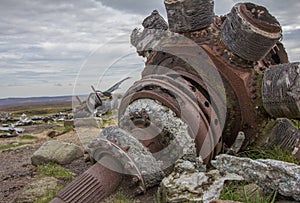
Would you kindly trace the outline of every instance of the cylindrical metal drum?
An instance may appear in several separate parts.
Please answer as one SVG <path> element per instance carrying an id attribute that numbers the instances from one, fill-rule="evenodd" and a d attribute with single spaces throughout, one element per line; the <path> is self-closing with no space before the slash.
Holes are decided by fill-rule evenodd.
<path id="1" fill-rule="evenodd" d="M 263 84 L 262 95 L 264 107 L 268 113 L 274 117 L 284 117 L 292 119 L 300 119 L 300 63 L 286 63 L 288 64 L 283 64 L 272 66 L 268 69 L 264 75 Z"/>
<path id="2" fill-rule="evenodd" d="M 234 6 L 231 11 L 228 15 L 222 26 L 222 31 L 221 36 L 222 40 L 226 47 L 236 55 L 246 60 L 253 61 L 258 61 L 262 59 L 272 48 L 281 37 L 282 35 L 282 31 L 279 23 L 276 18 L 271 15 L 266 8 L 250 3 L 239 3 Z"/>
<path id="3" fill-rule="evenodd" d="M 174 32 L 178 33 L 189 32 L 200 30 L 209 26 L 214 20 L 214 0 L 166 0 L 164 1 L 167 12 L 169 25 L 169 29 Z"/>

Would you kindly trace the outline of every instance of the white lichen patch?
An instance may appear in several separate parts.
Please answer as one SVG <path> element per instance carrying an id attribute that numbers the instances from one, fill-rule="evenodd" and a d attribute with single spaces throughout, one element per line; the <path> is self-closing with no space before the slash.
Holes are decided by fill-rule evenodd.
<path id="1" fill-rule="evenodd" d="M 187 154 L 192 154 L 196 155 L 196 152 L 194 140 L 191 137 L 188 132 L 188 126 L 181 119 L 177 117 L 175 113 L 167 107 L 162 105 L 154 100 L 148 99 L 139 99 L 130 104 L 127 108 L 124 114 L 120 120 L 120 127 L 125 129 L 127 128 L 124 123 L 128 123 L 128 119 L 133 112 L 142 112 L 147 114 L 151 123 L 158 130 L 156 135 L 153 135 L 153 139 L 154 138 L 163 134 L 168 136 L 163 137 L 163 140 L 166 145 L 162 150 L 153 154 L 156 159 L 163 161 L 164 165 L 164 169 L 174 164 L 178 159 Z M 134 128 L 134 124 L 131 123 L 131 128 Z"/>
<path id="2" fill-rule="evenodd" d="M 232 174 L 225 173 L 221 173 L 217 170 L 213 170 L 206 173 L 203 167 L 197 170 L 198 164 L 185 160 L 179 160 L 176 164 L 173 172 L 167 177 L 162 180 L 160 190 L 160 194 L 166 202 L 209 202 L 214 199 L 218 199 L 223 188 L 224 182 L 227 180 L 242 180 L 242 177 Z"/>

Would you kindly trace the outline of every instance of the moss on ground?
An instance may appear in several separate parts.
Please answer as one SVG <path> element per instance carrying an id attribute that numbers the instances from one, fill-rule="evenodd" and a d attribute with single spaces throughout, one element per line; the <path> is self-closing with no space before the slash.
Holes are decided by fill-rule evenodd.
<path id="1" fill-rule="evenodd" d="M 53 177 L 55 178 L 70 179 L 74 177 L 74 174 L 69 171 L 61 166 L 55 163 L 49 163 L 41 165 L 40 165 L 37 167 L 38 175 L 39 178 L 47 176 Z"/>
<path id="2" fill-rule="evenodd" d="M 26 134 L 18 137 L 19 138 L 23 140 L 32 140 L 39 139 L 35 136 Z"/>
<path id="3" fill-rule="evenodd" d="M 21 142 L 19 143 L 6 144 L 1 146 L 0 147 L 0 151 L 3 150 L 5 150 L 18 147 L 21 146 L 29 144 L 32 144 L 30 143 L 25 142 Z"/>

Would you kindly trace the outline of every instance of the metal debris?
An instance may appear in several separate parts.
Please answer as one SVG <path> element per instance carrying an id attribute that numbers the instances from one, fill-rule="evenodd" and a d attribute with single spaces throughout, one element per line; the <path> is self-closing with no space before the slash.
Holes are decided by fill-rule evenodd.
<path id="1" fill-rule="evenodd" d="M 110 112 L 118 107 L 118 99 L 119 99 L 115 94 L 114 96 L 113 92 L 118 89 L 123 82 L 129 79 L 130 79 L 130 77 L 126 77 L 120 81 L 115 84 L 111 87 L 104 91 L 96 90 L 93 85 L 92 87 L 91 85 L 93 91 L 94 92 L 90 93 L 86 100 L 87 101 L 82 102 L 80 98 L 78 96 L 77 99 L 79 102 L 80 106 L 74 111 L 74 114 L 75 118 L 83 118 L 96 116 L 99 117 Z"/>
<path id="2" fill-rule="evenodd" d="M 276 69 L 271 66 L 288 62 L 288 57 L 283 45 L 279 40 L 283 34 L 280 24 L 264 7 L 249 3 L 236 4 L 229 15 L 219 17 L 214 15 L 213 8 L 214 0 L 164 0 L 168 16 L 169 27 L 156 10 L 143 21 L 144 30 L 134 29 L 130 39 L 138 54 L 146 58 L 146 65 L 142 75 L 142 79 L 134 83 L 126 92 L 121 102 L 119 110 L 119 128 L 107 128 L 94 140 L 88 146 L 90 154 L 97 162 L 92 169 L 93 175 L 87 172 L 59 194 L 60 202 L 71 202 L 83 198 L 77 191 L 83 192 L 87 184 L 91 184 L 99 196 L 90 191 L 85 191 L 84 198 L 89 202 L 99 201 L 116 189 L 122 177 L 115 171 L 133 175 L 132 182 L 136 184 L 135 192 L 140 193 L 145 192 L 147 188 L 156 185 L 170 169 L 175 169 L 170 177 L 162 182 L 177 199 L 178 186 L 185 197 L 201 200 L 213 200 L 212 193 L 199 194 L 206 191 L 207 187 L 211 188 L 211 175 L 216 174 L 220 179 L 219 184 L 225 180 L 221 173 L 212 171 L 205 174 L 200 171 L 202 164 L 196 168 L 192 160 L 182 158 L 189 157 L 193 160 L 198 156 L 204 158 L 204 163 L 208 163 L 221 151 L 223 144 L 235 151 L 242 149 L 255 141 L 262 132 L 263 123 L 274 115 L 271 111 L 267 114 L 261 101 L 262 78 L 264 71 L 270 68 L 270 73 L 276 74 Z M 79 101 L 83 106 L 75 117 L 89 117 L 95 114 L 97 107 L 103 105 L 100 90 L 91 94 L 90 104 Z M 292 170 L 286 172 L 279 162 L 261 161 L 264 163 L 254 163 L 256 169 L 266 171 L 271 165 L 278 168 L 282 176 L 298 170 L 296 166 L 284 165 Z M 272 188 L 280 187 L 281 193 L 287 195 L 283 187 L 297 185 L 300 181 L 294 176 L 290 179 L 280 180 L 281 186 L 268 179 L 264 182 Z M 291 81 L 286 85 L 293 88 L 287 90 L 289 97 L 298 97 L 298 79 Z M 214 163 L 235 163 L 238 168 L 240 164 L 224 155 L 224 159 L 219 157 Z M 170 159 L 171 167 L 165 170 L 166 157 Z M 106 174 L 112 179 L 113 187 L 108 187 L 109 180 L 104 178 Z M 113 165 L 113 171 L 106 171 L 99 163 L 109 168 Z M 220 184 L 212 191 L 217 195 L 220 191 Z M 297 187 L 296 192 L 291 195 L 298 200 Z M 249 170 L 255 179 L 256 171 Z M 174 166 L 176 159 L 183 159 Z M 238 136 L 239 143 L 233 144 Z M 182 167 L 178 173 L 178 164 Z M 245 164 L 254 162 L 246 160 Z M 165 152 L 164 156 L 156 155 Z M 296 81 L 297 85 L 290 85 Z M 171 147 L 171 151 L 165 150 Z"/>
<path id="3" fill-rule="evenodd" d="M 279 23 L 276 18 L 271 15 L 265 7 L 260 6 L 250 3 L 239 3 L 232 8 L 231 13 L 227 15 L 223 25 L 222 26 L 222 40 L 226 46 L 235 54 L 246 60 L 253 61 L 258 61 L 264 58 L 264 57 L 273 47 L 276 43 L 282 36 L 282 31 Z"/>
<path id="4" fill-rule="evenodd" d="M 281 195 L 289 197 L 293 197 L 295 200 L 300 201 L 300 166 L 298 165 L 275 160 L 265 160 L 261 159 L 257 160 L 253 160 L 249 158 L 241 158 L 227 155 L 223 154 L 216 157 L 216 160 L 212 161 L 212 165 L 222 172 L 227 172 L 237 174 L 245 178 L 245 180 L 254 182 L 261 187 L 267 191 L 278 191 Z"/>
<path id="5" fill-rule="evenodd" d="M 202 202 L 207 203 L 214 199 L 218 199 L 222 190 L 225 181 L 236 180 L 244 180 L 241 176 L 233 174 L 227 173 L 221 173 L 217 170 L 212 170 L 208 172 L 202 171 L 198 171 L 193 163 L 185 160 L 179 160 L 175 165 L 174 171 L 170 175 L 163 179 L 161 183 L 159 192 L 163 202 L 196 202 Z"/>
<path id="6" fill-rule="evenodd" d="M 300 63 L 288 63 L 272 66 L 266 70 L 263 80 L 262 95 L 264 107 L 268 113 L 274 117 L 284 117 L 292 119 L 300 119 Z"/>
<path id="7" fill-rule="evenodd" d="M 199 30 L 208 27 L 214 20 L 214 0 L 166 0 L 164 1 L 167 12 L 169 25 L 171 31 L 179 33 L 186 32 L 191 32 Z"/>

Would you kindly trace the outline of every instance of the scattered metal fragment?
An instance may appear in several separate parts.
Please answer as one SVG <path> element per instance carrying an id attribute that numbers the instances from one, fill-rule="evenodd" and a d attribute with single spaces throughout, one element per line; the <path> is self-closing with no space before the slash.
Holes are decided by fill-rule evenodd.
<path id="1" fill-rule="evenodd" d="M 238 136 L 237 136 L 235 141 L 231 147 L 230 146 L 229 152 L 238 153 L 240 150 L 243 144 L 245 139 L 245 135 L 244 132 L 240 131 L 238 134 Z"/>
<path id="2" fill-rule="evenodd" d="M 83 118 L 93 116 L 97 116 L 102 117 L 100 116 L 110 112 L 118 107 L 118 100 L 117 96 L 113 94 L 114 91 L 118 89 L 123 82 L 129 79 L 130 79 L 130 77 L 126 77 L 109 88 L 107 90 L 103 91 L 97 90 L 92 85 L 91 87 L 93 91 L 94 92 L 90 93 L 86 100 L 87 101 L 82 102 L 77 96 L 77 100 L 78 100 L 80 105 L 76 110 L 74 114 L 75 118 Z"/>
<path id="3" fill-rule="evenodd" d="M 8 127 L 0 127 L 0 131 L 7 132 L 2 134 L 1 133 L 0 138 L 6 138 L 15 137 L 19 135 L 19 134 L 24 132 L 25 130 L 22 128 L 16 128 L 14 125 L 10 124 L 9 123 Z"/>
<path id="4" fill-rule="evenodd" d="M 16 133 L 2 133 L 4 134 L 0 134 L 0 138 L 9 138 L 18 136 L 18 134 Z"/>

